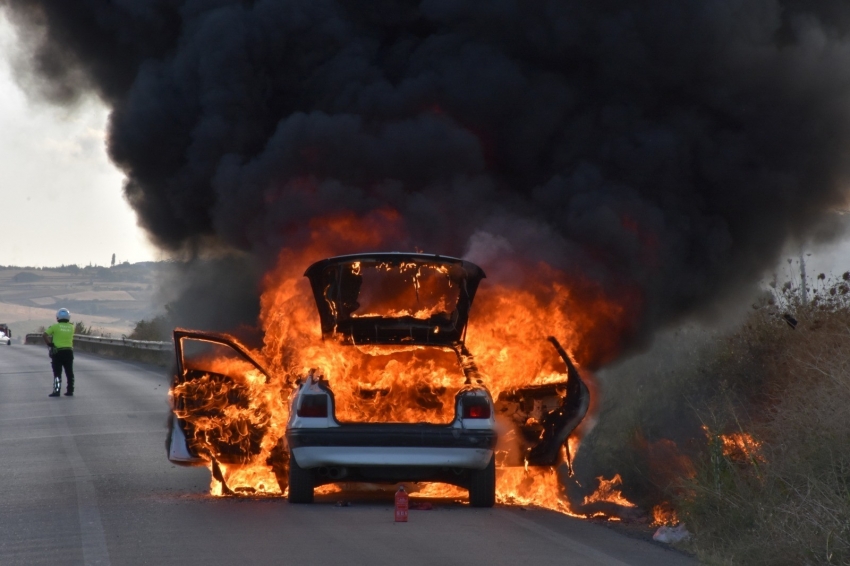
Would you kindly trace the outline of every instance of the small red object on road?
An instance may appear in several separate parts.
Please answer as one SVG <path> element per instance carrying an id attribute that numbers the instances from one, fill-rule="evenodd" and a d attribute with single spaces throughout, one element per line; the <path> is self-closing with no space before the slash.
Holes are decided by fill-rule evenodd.
<path id="1" fill-rule="evenodd" d="M 395 495 L 395 522 L 408 522 L 409 504 L 409 497 L 403 486 L 400 486 Z"/>

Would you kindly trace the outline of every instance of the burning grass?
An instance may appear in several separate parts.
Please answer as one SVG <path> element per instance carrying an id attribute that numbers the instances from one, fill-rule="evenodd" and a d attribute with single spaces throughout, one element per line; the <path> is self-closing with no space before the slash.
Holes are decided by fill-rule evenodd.
<path id="1" fill-rule="evenodd" d="M 758 564 L 850 563 L 850 363 L 850 308 L 845 280 L 820 290 L 811 304 L 801 305 L 790 292 L 783 293 L 776 305 L 766 305 L 755 311 L 735 338 L 741 357 L 752 357 L 748 366 L 760 366 L 761 394 L 753 395 L 745 385 L 740 388 L 752 400 L 748 420 L 735 419 L 739 431 L 710 437 L 708 459 L 704 460 L 699 474 L 689 486 L 693 494 L 681 499 L 681 506 L 698 536 L 696 549 L 703 555 L 718 561 Z M 798 322 L 795 331 L 778 321 L 787 320 L 789 314 Z"/>
<path id="2" fill-rule="evenodd" d="M 723 564 L 850 564 L 850 329 L 850 274 L 845 279 L 818 287 L 815 300 L 803 306 L 790 286 L 758 304 L 742 322 L 721 333 L 684 328 L 660 340 L 652 353 L 626 363 L 600 378 L 606 398 L 596 429 L 585 442 L 590 458 L 579 462 L 579 473 L 621 470 L 625 495 L 645 508 L 653 508 L 654 524 L 673 524 L 681 519 L 695 536 L 689 546 L 705 562 Z M 789 318 L 797 323 L 793 330 Z"/>

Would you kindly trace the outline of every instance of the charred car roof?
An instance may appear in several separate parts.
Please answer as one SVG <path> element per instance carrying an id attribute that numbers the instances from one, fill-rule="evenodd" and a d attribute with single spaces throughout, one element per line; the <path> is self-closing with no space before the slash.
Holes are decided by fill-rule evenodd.
<path id="1" fill-rule="evenodd" d="M 473 298 L 480 282 L 485 276 L 483 270 L 473 263 L 453 257 L 418 253 L 382 252 L 337 256 L 314 263 L 304 272 L 310 281 L 320 318 L 323 337 L 333 337 L 349 344 L 425 344 L 450 346 L 463 341 Z"/>

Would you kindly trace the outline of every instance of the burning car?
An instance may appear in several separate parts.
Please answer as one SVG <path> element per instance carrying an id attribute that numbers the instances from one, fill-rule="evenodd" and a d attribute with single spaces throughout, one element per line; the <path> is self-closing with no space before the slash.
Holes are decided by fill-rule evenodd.
<path id="1" fill-rule="evenodd" d="M 174 333 L 177 366 L 171 391 L 174 415 L 167 443 L 169 459 L 178 464 L 209 466 L 221 493 L 274 492 L 272 483 L 294 503 L 312 503 L 315 489 L 327 484 L 350 483 L 440 482 L 467 489 L 471 506 L 491 507 L 496 501 L 496 466 L 551 466 L 559 462 L 568 438 L 587 412 L 590 395 L 568 355 L 554 338 L 549 338 L 567 367 L 558 380 L 499 391 L 494 400 L 484 371 L 479 370 L 465 342 L 472 301 L 485 274 L 476 264 L 456 258 L 418 253 L 372 253 L 333 257 L 313 264 L 306 271 L 319 317 L 321 336 L 308 343 L 291 345 L 276 357 L 273 370 L 237 340 L 227 335 L 178 329 Z"/>

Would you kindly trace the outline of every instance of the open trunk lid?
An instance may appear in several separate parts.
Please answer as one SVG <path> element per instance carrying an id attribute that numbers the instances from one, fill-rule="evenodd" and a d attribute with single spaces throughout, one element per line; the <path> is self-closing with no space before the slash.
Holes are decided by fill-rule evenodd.
<path id="1" fill-rule="evenodd" d="M 323 338 L 333 337 L 349 344 L 425 344 L 450 346 L 463 341 L 473 298 L 484 273 L 477 265 L 457 258 L 428 254 L 394 252 L 347 255 L 322 260 L 309 267 L 304 275 L 309 278 L 320 316 Z"/>

